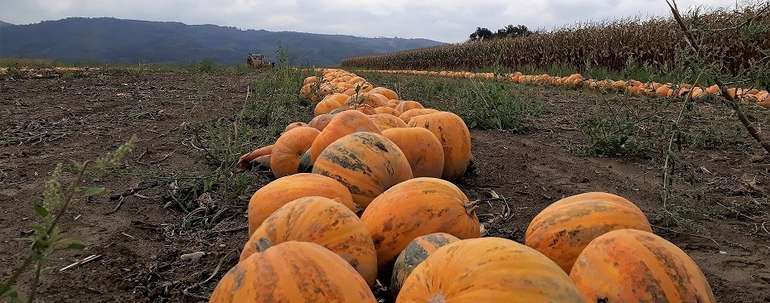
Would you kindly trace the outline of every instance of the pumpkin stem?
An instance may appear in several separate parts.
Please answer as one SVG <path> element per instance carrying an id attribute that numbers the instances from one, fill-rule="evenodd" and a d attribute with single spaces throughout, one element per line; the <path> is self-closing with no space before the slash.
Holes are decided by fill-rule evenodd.
<path id="1" fill-rule="evenodd" d="M 503 217 L 506 218 L 510 215 L 510 208 L 508 205 L 507 201 L 504 197 L 500 196 L 493 191 L 492 192 L 492 198 L 474 200 L 469 202 L 465 204 L 466 212 L 469 215 L 475 214 L 475 212 L 480 206 L 480 204 L 485 203 L 489 204 L 491 206 L 491 202 L 502 202 L 505 207 L 505 211 L 504 212 Z"/>
<path id="2" fill-rule="evenodd" d="M 466 213 L 469 215 L 475 215 L 476 210 L 480 207 L 479 206 L 478 204 L 468 204 L 470 205 L 466 205 Z M 478 201 L 473 201 L 476 202 Z"/>
<path id="3" fill-rule="evenodd" d="M 271 241 L 266 238 L 261 238 L 257 240 L 256 247 L 257 251 L 261 253 L 262 252 L 264 252 L 272 246 L 272 245 Z"/>

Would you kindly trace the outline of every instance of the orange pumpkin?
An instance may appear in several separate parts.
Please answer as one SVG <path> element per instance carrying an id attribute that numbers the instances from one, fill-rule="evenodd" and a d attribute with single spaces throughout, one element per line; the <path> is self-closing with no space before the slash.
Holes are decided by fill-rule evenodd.
<path id="1" fill-rule="evenodd" d="M 312 84 L 318 81 L 318 77 L 316 76 L 308 76 L 310 77 L 306 77 L 303 81 L 303 85 Z"/>
<path id="2" fill-rule="evenodd" d="M 665 85 L 660 85 L 656 90 L 656 95 L 660 97 L 668 97 L 672 96 L 674 91 L 669 86 Z"/>
<path id="3" fill-rule="evenodd" d="M 270 166 L 275 176 L 279 178 L 285 176 L 297 173 L 301 156 L 309 149 L 312 143 L 321 131 L 311 127 L 306 126 L 304 127 L 298 127 L 284 133 L 277 139 L 273 147 L 271 155 Z"/>
<path id="4" fill-rule="evenodd" d="M 313 95 L 313 90 L 315 83 L 307 83 L 302 86 L 300 90 L 300 95 L 307 98 L 312 100 L 313 98 L 312 93 Z"/>
<path id="5" fill-rule="evenodd" d="M 341 105 L 345 104 L 345 101 L 349 98 L 347 95 L 340 93 L 333 93 L 323 98 L 323 100 L 328 101 L 332 101 Z"/>
<path id="6" fill-rule="evenodd" d="M 624 90 L 626 86 L 626 82 L 622 80 L 617 80 L 619 81 L 613 81 L 611 85 L 612 87 L 613 88 L 617 90 Z"/>
<path id="7" fill-rule="evenodd" d="M 357 132 L 366 132 L 381 133 L 376 124 L 366 115 L 356 110 L 346 110 L 335 115 L 321 133 L 317 137 L 310 148 L 312 163 L 316 160 L 322 151 L 330 144 L 338 139 L 350 134 Z"/>
<path id="8" fill-rule="evenodd" d="M 457 241 L 446 245 L 433 252 L 430 257 L 416 267 L 406 280 L 397 298 L 396 303 L 424 302 L 449 302 L 464 303 L 487 302 L 525 303 L 538 302 L 584 303 L 583 299 L 572 281 L 555 263 L 535 250 L 523 245 L 507 239 L 490 237 Z"/>
<path id="9" fill-rule="evenodd" d="M 764 108 L 769 108 L 770 106 L 770 94 L 766 91 L 761 91 L 756 94 L 757 101 L 756 101 L 758 105 Z"/>
<path id="10" fill-rule="evenodd" d="M 705 91 L 707 94 L 714 95 L 718 95 L 722 92 L 721 91 L 718 85 L 715 84 L 706 88 Z"/>
<path id="11" fill-rule="evenodd" d="M 613 194 L 600 192 L 590 192 L 565 198 L 551 204 L 538 214 L 531 222 L 525 233 L 525 243 L 549 257 L 562 267 L 565 272 L 569 272 L 576 258 L 589 242 L 601 235 L 613 230 L 629 228 L 637 229 L 651 232 L 651 227 L 645 215 L 636 205 L 622 197 Z"/>
<path id="12" fill-rule="evenodd" d="M 405 247 L 415 238 L 432 233 L 443 232 L 451 234 L 462 239 L 480 237 L 480 224 L 474 212 L 470 210 L 471 205 L 463 192 L 455 185 L 447 181 L 434 178 L 416 178 L 395 185 L 374 199 L 361 216 L 362 220 L 367 227 L 374 241 L 378 256 L 378 263 L 381 269 L 390 264 Z"/>
<path id="13" fill-rule="evenodd" d="M 370 119 L 376 124 L 381 131 L 383 131 L 392 128 L 405 128 L 408 126 L 402 120 L 395 116 L 388 114 L 373 114 L 369 115 Z"/>
<path id="14" fill-rule="evenodd" d="M 346 102 L 346 104 L 356 107 L 362 105 L 366 105 L 370 106 L 374 108 L 382 106 L 386 106 L 388 103 L 388 98 L 380 94 L 374 93 L 364 93 L 366 94 L 355 95 L 350 97 Z"/>
<path id="15" fill-rule="evenodd" d="M 399 112 L 403 113 L 409 110 L 414 109 L 423 109 L 424 107 L 422 104 L 416 101 L 403 101 L 399 103 L 398 104 L 395 109 Z M 409 121 L 404 121 L 407 122 Z"/>
<path id="16" fill-rule="evenodd" d="M 288 124 L 284 130 L 284 132 L 287 132 L 295 128 L 299 127 L 303 127 L 310 126 L 306 123 L 302 122 L 294 122 L 289 124 Z"/>
<path id="17" fill-rule="evenodd" d="M 296 199 L 309 196 L 319 196 L 332 199 L 344 205 L 353 211 L 358 210 L 348 189 L 337 181 L 331 178 L 315 174 L 305 173 L 301 173 L 280 178 L 269 183 L 258 190 L 252 196 L 248 205 L 248 213 L 249 235 L 251 235 L 262 223 L 265 219 L 282 206 Z"/>
<path id="18" fill-rule="evenodd" d="M 257 251 L 256 243 L 261 239 L 266 239 L 275 244 L 291 241 L 313 242 L 322 246 L 337 254 L 344 259 L 363 276 L 369 285 L 373 285 L 377 275 L 377 265 L 375 248 L 368 231 L 356 214 L 338 202 L 327 198 L 314 196 L 301 198 L 288 203 L 270 215 L 250 237 L 243 249 L 240 258 L 241 262 Z"/>
<path id="19" fill-rule="evenodd" d="M 410 164 L 414 177 L 430 177 L 441 178 L 444 165 L 444 152 L 441 143 L 432 132 L 424 128 L 392 128 L 383 130 L 382 134 L 393 142 L 399 147 L 406 157 Z M 398 121 L 402 120 L 394 117 Z"/>
<path id="20" fill-rule="evenodd" d="M 401 287 L 406 279 L 414 269 L 418 265 L 427 259 L 434 251 L 443 246 L 461 240 L 458 238 L 446 233 L 433 233 L 427 235 L 418 237 L 409 243 L 409 244 L 399 255 L 395 262 L 390 286 L 393 296 L 396 297 Z"/>
<path id="21" fill-rule="evenodd" d="M 706 278 L 696 263 L 683 251 L 673 244 L 658 236 L 648 232 L 629 229 L 623 229 L 606 233 L 590 242 L 580 254 L 572 269 L 570 275 L 587 302 L 697 302 L 710 303 L 716 301 Z"/>
<path id="22" fill-rule="evenodd" d="M 397 117 L 400 115 L 400 112 L 390 107 L 385 106 L 381 106 L 374 109 L 374 112 L 378 114 L 389 114 L 394 116 Z"/>
<path id="23" fill-rule="evenodd" d="M 433 109 L 425 108 L 423 109 L 412 109 L 402 113 L 399 117 L 401 119 L 405 122 L 408 123 L 412 120 L 411 119 L 418 116 L 430 114 L 434 113 L 438 113 L 440 111 Z"/>
<path id="24" fill-rule="evenodd" d="M 368 92 L 371 94 L 374 93 L 382 95 L 388 99 L 399 99 L 399 98 L 398 94 L 394 91 L 390 89 L 382 87 L 377 87 Z"/>
<path id="25" fill-rule="evenodd" d="M 395 109 L 401 101 L 399 100 L 398 100 L 393 99 L 389 100 L 387 105 L 385 106 Z M 402 112 L 398 111 L 399 115 Z"/>
<path id="26" fill-rule="evenodd" d="M 413 177 L 409 163 L 403 153 L 393 142 L 378 134 L 367 132 L 358 132 L 339 139 L 322 151 L 314 163 L 313 172 L 319 174 L 331 177 L 348 187 L 353 197 L 353 201 L 364 209 L 373 199 L 392 186 Z"/>
<path id="27" fill-rule="evenodd" d="M 313 127 L 319 130 L 319 131 L 323 131 L 324 129 L 329 123 L 333 117 L 333 115 L 331 114 L 323 114 L 315 117 L 309 122 L 309 126 Z"/>
<path id="28" fill-rule="evenodd" d="M 341 93 L 346 95 L 348 96 L 352 96 L 356 94 L 354 93 L 356 93 L 354 88 L 349 88 L 345 90 Z"/>
<path id="29" fill-rule="evenodd" d="M 642 90 L 643 90 L 642 86 L 638 85 L 636 86 L 627 86 L 626 88 L 626 92 L 630 95 L 637 96 L 642 94 Z"/>
<path id="30" fill-rule="evenodd" d="M 735 88 L 727 88 L 726 91 L 727 95 L 732 99 L 734 99 L 739 95 L 737 89 Z"/>
<path id="31" fill-rule="evenodd" d="M 259 242 L 259 252 L 240 262 L 226 273 L 218 283 L 209 300 L 210 303 L 271 302 L 303 303 L 308 302 L 377 302 L 365 280 L 340 256 L 315 243 L 289 241 L 272 246 L 265 240 Z"/>
<path id="32" fill-rule="evenodd" d="M 699 87 L 693 87 L 690 92 L 690 95 L 692 99 L 698 99 L 702 98 L 706 95 L 703 89 Z"/>
<path id="33" fill-rule="evenodd" d="M 461 117 L 449 112 L 440 112 L 436 113 L 413 117 L 408 125 L 411 127 L 420 127 L 428 129 L 438 138 L 442 145 L 444 152 L 444 166 L 442 176 L 445 179 L 452 180 L 461 178 L 464 174 L 470 162 L 471 156 L 471 141 L 470 132 Z"/>
<path id="34" fill-rule="evenodd" d="M 356 107 L 356 110 L 363 113 L 367 115 L 371 115 L 376 113 L 373 107 L 365 104 L 363 105 L 358 105 L 360 106 Z"/>
<path id="35" fill-rule="evenodd" d="M 325 99 L 316 104 L 314 111 L 314 115 L 316 116 L 329 113 L 336 109 L 343 106 L 342 105 L 333 99 Z"/>

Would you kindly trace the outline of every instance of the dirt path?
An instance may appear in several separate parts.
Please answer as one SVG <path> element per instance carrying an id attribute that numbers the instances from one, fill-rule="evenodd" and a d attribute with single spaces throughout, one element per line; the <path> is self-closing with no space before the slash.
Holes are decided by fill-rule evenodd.
<path id="1" fill-rule="evenodd" d="M 102 73 L 86 78 L 0 81 L 0 127 L 3 142 L 0 146 L 0 275 L 6 276 L 22 256 L 26 243 L 16 239 L 27 234 L 33 217 L 31 205 L 39 196 L 39 188 L 54 162 L 98 156 L 137 134 L 140 140 L 129 164 L 132 170 L 93 181 L 112 189 L 114 195 L 164 177 L 205 171 L 212 169 L 201 161 L 201 153 L 192 146 L 185 126 L 191 123 L 233 114 L 242 103 L 250 75 L 145 74 Z M 651 218 L 657 232 L 686 250 L 702 267 L 721 302 L 767 302 L 770 298 L 770 234 L 741 216 L 713 204 L 767 198 L 755 192 L 725 192 L 713 183 L 699 197 L 693 196 L 693 207 L 702 210 L 699 220 L 708 224 L 709 234 L 686 234 L 671 232 L 661 211 L 659 199 L 660 169 L 643 161 L 575 156 L 564 145 L 579 134 L 553 120 L 543 119 L 534 122 L 531 131 L 524 135 L 500 131 L 472 131 L 476 170 L 459 184 L 472 196 L 479 196 L 491 189 L 509 199 L 512 216 L 506 220 L 500 220 L 500 205 L 483 206 L 479 213 L 490 234 L 520 241 L 530 220 L 548 204 L 562 197 L 588 191 L 606 191 L 620 194 L 637 202 Z M 245 222 L 243 200 L 226 201 L 222 208 L 228 208 L 241 215 L 227 217 L 208 229 L 184 227 L 190 216 L 174 207 L 166 207 L 169 201 L 163 197 L 172 189 L 163 184 L 125 197 L 121 208 L 110 215 L 121 198 L 101 197 L 79 203 L 65 222 L 64 229 L 89 244 L 86 251 L 59 256 L 51 263 L 43 284 L 41 300 L 47 302 L 81 302 L 86 298 L 96 302 L 138 301 L 157 302 L 202 302 L 222 273 L 233 264 L 245 239 L 245 231 L 238 228 Z M 703 166 L 709 168 L 713 175 L 693 183 L 693 187 L 760 171 L 765 167 L 724 151 L 711 151 L 698 156 Z M 555 92 L 553 99 L 558 116 L 575 109 L 563 105 L 576 103 Z M 62 272 L 57 269 L 91 254 L 102 255 L 97 261 Z M 197 261 L 180 260 L 181 255 L 199 251 L 207 253 Z M 266 173 L 254 172 L 258 180 L 251 191 L 269 180 Z M 214 278 L 201 284 L 215 272 Z"/>

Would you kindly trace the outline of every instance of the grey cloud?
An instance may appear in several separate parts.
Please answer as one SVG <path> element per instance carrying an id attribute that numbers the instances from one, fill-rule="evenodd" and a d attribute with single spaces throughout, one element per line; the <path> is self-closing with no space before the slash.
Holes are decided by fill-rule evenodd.
<path id="1" fill-rule="evenodd" d="M 593 20 L 604 20 L 632 16 L 646 17 L 668 14 L 664 0 L 553 0 L 531 1 L 481 0 L 472 1 L 462 0 L 360 0 L 356 1 L 340 0 L 295 0 L 291 1 L 273 0 L 214 0 L 210 1 L 156 0 L 0 0 L 0 20 L 18 24 L 31 23 L 74 16 L 95 17 L 99 16 L 158 21 L 176 21 L 192 24 L 217 24 L 249 29 L 284 30 L 336 34 L 349 34 L 363 36 L 382 36 L 421 37 L 450 42 L 461 42 L 478 26 L 487 27 L 494 30 L 507 24 L 524 24 L 532 28 L 551 28 Z M 735 6 L 734 0 L 679 0 L 680 6 L 687 7 L 698 5 L 709 7 Z"/>

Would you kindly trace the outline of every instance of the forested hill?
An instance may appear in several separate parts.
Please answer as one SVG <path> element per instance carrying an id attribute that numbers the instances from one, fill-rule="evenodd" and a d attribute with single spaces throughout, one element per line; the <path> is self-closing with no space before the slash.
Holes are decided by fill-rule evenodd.
<path id="1" fill-rule="evenodd" d="M 343 35 L 330 35 L 295 32 L 273 32 L 262 30 L 241 30 L 236 28 L 211 25 L 188 25 L 177 22 L 158 22 L 105 18 L 69 18 L 26 25 L 14 25 L 4 22 L 0 23 L 0 57 L 48 58 L 66 61 L 83 61 L 121 63 L 189 63 L 208 58 L 222 64 L 244 62 L 247 53 L 254 52 L 261 53 L 274 60 L 279 47 L 286 49 L 293 64 L 304 65 L 337 65 L 344 58 L 369 54 L 384 53 L 440 45 L 440 42 L 424 39 L 380 38 L 366 38 Z"/>

